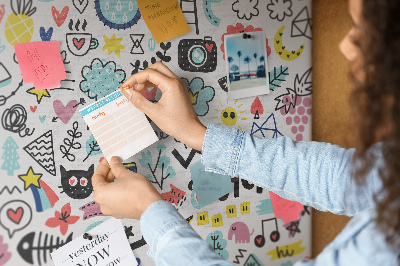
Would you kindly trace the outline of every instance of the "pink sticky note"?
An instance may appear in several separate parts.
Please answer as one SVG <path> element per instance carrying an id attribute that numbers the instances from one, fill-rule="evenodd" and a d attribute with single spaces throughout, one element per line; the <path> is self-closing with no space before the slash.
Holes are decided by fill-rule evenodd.
<path id="1" fill-rule="evenodd" d="M 277 195 L 270 191 L 271 192 L 269 192 L 272 205 L 274 212 L 276 218 L 280 218 L 281 219 L 286 223 L 287 223 L 300 219 L 300 213 L 304 208 L 302 204 L 294 201 L 290 201 L 283 198 Z"/>
<path id="2" fill-rule="evenodd" d="M 40 42 L 17 43 L 14 47 L 20 69 L 25 83 L 33 83 L 36 90 L 59 88 L 61 80 L 66 79 L 66 74 L 62 58 L 60 52 L 60 42 L 56 41 L 38 41 Z"/>

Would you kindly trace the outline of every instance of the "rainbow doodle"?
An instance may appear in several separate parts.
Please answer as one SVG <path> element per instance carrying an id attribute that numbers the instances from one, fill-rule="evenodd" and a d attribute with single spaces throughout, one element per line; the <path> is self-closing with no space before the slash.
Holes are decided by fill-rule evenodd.
<path id="1" fill-rule="evenodd" d="M 55 193 L 43 180 L 39 180 L 40 188 L 38 188 L 34 186 L 30 186 L 31 188 L 32 194 L 33 194 L 36 206 L 36 211 L 38 212 L 42 212 L 48 209 L 52 208 L 59 199 L 59 198 Z"/>

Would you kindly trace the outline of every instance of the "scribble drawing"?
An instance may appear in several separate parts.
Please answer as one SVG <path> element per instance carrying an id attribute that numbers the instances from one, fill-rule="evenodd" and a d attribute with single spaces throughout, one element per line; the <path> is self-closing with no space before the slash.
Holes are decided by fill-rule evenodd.
<path id="1" fill-rule="evenodd" d="M 14 175 L 14 171 L 20 169 L 20 166 L 18 162 L 18 159 L 20 159 L 19 154 L 18 156 L 17 149 L 19 148 L 17 144 L 11 136 L 9 136 L 6 140 L 3 146 L 4 152 L 1 158 L 5 160 L 4 161 L 1 167 L 2 170 L 6 170 L 7 171 L 7 175 L 12 176 Z"/>
<path id="2" fill-rule="evenodd" d="M 240 263 L 239 259 L 244 257 L 244 253 L 248 251 L 243 249 L 238 249 L 239 255 L 237 255 L 235 256 L 235 260 L 232 262 L 238 264 Z"/>
<path id="3" fill-rule="evenodd" d="M 52 130 L 50 130 L 45 133 L 27 145 L 23 148 L 35 161 L 49 173 L 54 176 L 56 175 L 56 171 L 54 157 L 53 143 Z"/>
<path id="4" fill-rule="evenodd" d="M 35 238 L 36 232 L 31 232 L 25 235 L 20 241 L 17 246 L 17 251 L 24 261 L 30 264 L 37 265 L 47 264 L 47 260 L 51 261 L 50 254 L 53 251 L 61 247 L 65 244 L 72 241 L 73 236 L 73 232 L 68 236 L 65 241 L 60 241 L 60 237 L 58 235 L 57 237 L 40 231 L 37 238 L 35 243 Z M 34 261 L 34 257 L 36 258 L 36 262 Z"/>
<path id="5" fill-rule="evenodd" d="M 34 29 L 34 25 L 33 21 L 31 17 L 36 11 L 36 7 L 32 7 L 32 0 L 23 1 L 17 0 L 10 0 L 12 12 L 8 17 L 5 23 L 5 28 L 4 33 L 8 42 L 13 46 L 17 43 L 25 43 L 30 41 L 33 35 Z"/>
<path id="6" fill-rule="evenodd" d="M 222 258 L 226 260 L 229 258 L 229 254 L 227 250 L 225 250 L 225 249 L 227 245 L 227 240 L 223 238 L 223 235 L 221 231 L 216 231 L 211 233 L 207 236 L 206 241 L 212 246 L 214 250 L 217 254 L 221 255 Z"/>
<path id="7" fill-rule="evenodd" d="M 15 194 L 14 193 L 14 191 L 18 191 L 21 195 L 21 190 L 16 186 L 14 186 L 10 189 L 7 185 L 5 186 L 1 189 L 0 190 L 0 195 L 1 195 L 6 191 L 7 191 L 9 195 Z"/>
<path id="8" fill-rule="evenodd" d="M 206 18 L 212 25 L 218 27 L 221 19 L 214 15 L 213 11 L 212 13 L 211 4 L 214 3 L 218 3 L 224 0 L 203 0 L 203 11 Z"/>
<path id="9" fill-rule="evenodd" d="M 270 0 L 270 4 L 267 5 L 267 9 L 271 12 L 270 13 L 269 15 L 271 19 L 276 19 L 279 21 L 283 21 L 287 15 L 287 17 L 288 17 L 292 16 L 293 12 L 291 8 L 292 6 L 292 0 Z"/>
<path id="10" fill-rule="evenodd" d="M 26 124 L 27 118 L 27 113 L 25 107 L 19 104 L 14 104 L 11 108 L 7 108 L 3 113 L 1 120 L 3 128 L 14 133 L 18 133 L 21 138 L 26 136 L 30 136 L 34 133 L 35 129 L 30 130 L 32 129 L 27 128 Z"/>
<path id="11" fill-rule="evenodd" d="M 97 100 L 113 92 L 122 84 L 125 79 L 126 75 L 124 70 L 118 69 L 116 63 L 112 61 L 103 61 L 97 58 L 92 61 L 90 66 L 84 66 L 82 69 L 81 74 L 84 79 L 80 83 L 80 90 L 86 94 L 89 98 Z"/>
<path id="12" fill-rule="evenodd" d="M 283 44 L 283 40 L 282 38 L 284 30 L 286 26 L 285 25 L 278 29 L 278 30 L 275 35 L 274 40 L 274 47 L 276 52 L 280 58 L 286 61 L 292 61 L 299 58 L 301 56 L 304 51 L 305 46 L 303 43 L 295 52 L 294 50 L 290 51 L 287 50 L 285 45 Z"/>
<path id="13" fill-rule="evenodd" d="M 165 154 L 161 154 L 166 150 L 166 146 L 163 144 L 158 144 L 157 146 L 158 154 L 155 166 L 153 167 L 152 161 L 153 161 L 151 152 L 148 149 L 147 152 L 141 152 L 142 157 L 139 161 L 139 164 L 145 169 L 149 169 L 151 173 L 145 176 L 153 183 L 158 185 L 161 190 L 163 189 L 164 180 L 174 177 L 176 175 L 175 170 L 170 164 L 170 158 Z M 161 173 L 161 177 L 156 175 L 157 168 Z"/>
<path id="14" fill-rule="evenodd" d="M 94 0 L 95 6 L 96 14 L 101 22 L 105 25 L 113 29 L 122 30 L 128 29 L 137 23 L 141 16 L 136 0 L 125 1 L 115 0 Z"/>
<path id="15" fill-rule="evenodd" d="M 208 103 L 211 102 L 215 95 L 215 91 L 213 87 L 209 86 L 204 86 L 204 81 L 203 79 L 199 77 L 194 77 L 190 82 L 185 78 L 181 78 L 184 82 L 186 85 L 189 91 L 189 95 L 194 108 L 198 116 L 204 116 L 208 113 L 209 109 L 209 107 Z"/>
<path id="16" fill-rule="evenodd" d="M 294 19 L 292 22 L 291 35 L 291 37 L 300 37 L 302 36 L 307 38 L 312 39 L 312 19 L 310 16 L 307 5 L 305 6 Z"/>
<path id="17" fill-rule="evenodd" d="M 268 131 L 271 131 L 273 133 L 271 137 L 276 138 L 280 136 L 283 136 L 283 134 L 277 129 L 275 117 L 273 113 L 271 113 L 271 114 L 260 126 L 255 122 L 253 122 L 251 131 L 251 135 L 255 134 L 258 132 L 260 132 L 264 138 L 266 137 L 264 133 L 268 133 Z M 271 117 L 273 121 L 270 121 Z M 256 131 L 254 127 L 258 128 L 256 129 Z"/>
<path id="18" fill-rule="evenodd" d="M 281 87 L 282 82 L 284 82 L 289 74 L 289 68 L 287 67 L 283 67 L 282 64 L 279 68 L 275 67 L 274 68 L 274 69 L 269 72 L 269 84 L 270 90 L 274 91 L 277 88 Z"/>
<path id="19" fill-rule="evenodd" d="M 66 157 L 69 161 L 75 161 L 75 155 L 71 153 L 71 149 L 76 149 L 74 150 L 80 149 L 82 145 L 80 143 L 76 142 L 76 139 L 81 137 L 83 133 L 78 131 L 78 123 L 76 120 L 73 124 L 73 130 L 68 130 L 67 133 L 71 138 L 72 139 L 66 138 L 64 138 L 63 143 L 66 145 L 60 145 L 60 150 L 63 154 L 62 158 Z"/>
<path id="20" fill-rule="evenodd" d="M 259 11 L 257 7 L 258 3 L 258 0 L 238 0 L 232 4 L 232 10 L 237 13 L 237 17 L 240 19 L 244 19 L 249 20 L 254 16 L 258 16 L 259 15 Z"/>
<path id="21" fill-rule="evenodd" d="M 180 0 L 180 4 L 182 11 L 185 15 L 185 19 L 186 19 L 188 25 L 193 24 L 194 24 L 196 28 L 196 32 L 197 36 L 199 34 L 198 21 L 197 9 L 196 0 Z M 190 8 L 189 6 L 190 4 Z M 186 8 L 187 6 L 187 10 Z"/>

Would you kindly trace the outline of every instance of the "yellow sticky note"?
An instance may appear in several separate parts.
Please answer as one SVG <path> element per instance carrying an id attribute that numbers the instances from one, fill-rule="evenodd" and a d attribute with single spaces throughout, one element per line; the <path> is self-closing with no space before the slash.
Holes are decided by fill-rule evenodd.
<path id="1" fill-rule="evenodd" d="M 185 19 L 179 4 L 177 0 L 136 0 L 142 17 L 143 18 L 157 43 L 163 42 L 190 32 L 190 29 Z"/>

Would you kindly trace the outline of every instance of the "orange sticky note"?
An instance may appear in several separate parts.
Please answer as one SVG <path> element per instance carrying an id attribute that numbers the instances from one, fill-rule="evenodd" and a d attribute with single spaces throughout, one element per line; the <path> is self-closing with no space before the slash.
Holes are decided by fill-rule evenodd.
<path id="1" fill-rule="evenodd" d="M 16 55 L 24 83 L 33 83 L 36 90 L 40 90 L 58 88 L 60 87 L 60 81 L 66 79 L 66 74 L 62 58 L 60 52 L 60 42 L 56 41 L 41 41 L 37 42 L 18 43 L 14 46 Z"/>
<path id="2" fill-rule="evenodd" d="M 177 0 L 136 0 L 142 17 L 143 18 L 157 43 L 160 43 L 185 34 L 191 31 L 185 19 L 179 4 Z"/>

